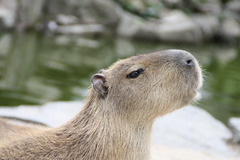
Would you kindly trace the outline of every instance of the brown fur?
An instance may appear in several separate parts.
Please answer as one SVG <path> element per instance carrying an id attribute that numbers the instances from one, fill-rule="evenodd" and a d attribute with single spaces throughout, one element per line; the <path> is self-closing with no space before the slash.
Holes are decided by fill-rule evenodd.
<path id="1" fill-rule="evenodd" d="M 41 131 L 48 127 L 38 123 L 33 123 L 25 120 L 5 118 L 6 117 L 2 118 L 1 116 L 0 121 L 0 134 L 1 146 L 4 142 L 13 141 L 11 140 L 21 139 L 22 137 L 29 136 L 36 133 L 36 132 Z"/>
<path id="2" fill-rule="evenodd" d="M 192 55 L 188 52 L 177 50 L 168 50 L 164 51 L 136 56 L 123 60 L 119 61 L 106 70 L 103 70 L 99 73 L 93 76 L 92 80 L 94 88 L 90 87 L 90 94 L 85 105 L 80 113 L 74 118 L 62 126 L 57 128 L 45 129 L 39 129 L 27 136 L 11 140 L 4 141 L 0 146 L 0 157 L 5 160 L 9 159 L 26 160 L 36 159 L 41 160 L 50 160 L 54 159 L 65 160 L 149 160 L 149 143 L 152 125 L 154 120 L 158 117 L 173 111 L 186 105 L 194 99 L 198 90 L 202 83 L 202 77 L 200 68 Z M 139 68 L 144 68 L 144 72 L 136 78 L 126 78 L 126 75 Z M 184 64 L 189 58 L 195 63 L 195 67 L 189 67 Z"/>

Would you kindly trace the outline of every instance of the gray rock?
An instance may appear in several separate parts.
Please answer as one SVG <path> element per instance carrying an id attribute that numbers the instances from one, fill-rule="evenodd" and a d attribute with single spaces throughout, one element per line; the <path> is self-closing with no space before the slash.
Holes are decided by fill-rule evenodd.
<path id="1" fill-rule="evenodd" d="M 6 0 L 1 0 L 0 3 L 0 27 L 3 28 L 13 28 L 16 20 L 17 1 L 15 0 L 10 0 L 12 1 Z"/>
<path id="2" fill-rule="evenodd" d="M 229 10 L 237 13 L 240 14 L 240 1 L 238 0 L 233 0 L 229 1 L 226 5 L 226 8 Z"/>
<path id="3" fill-rule="evenodd" d="M 100 34 L 104 33 L 105 29 L 106 28 L 102 25 L 98 24 L 77 24 L 73 25 L 68 25 L 55 27 L 57 28 L 54 30 L 53 31 L 57 33 L 68 34 L 72 34 L 85 35 Z"/>
<path id="4" fill-rule="evenodd" d="M 120 36 L 122 36 L 130 38 L 138 38 L 158 40 L 172 42 L 188 42 L 192 43 L 202 41 L 203 37 L 200 27 L 190 18 L 184 13 L 182 11 L 176 10 L 175 11 L 165 12 L 160 21 L 147 21 L 135 16 L 127 14 L 125 14 L 122 18 L 118 27 L 117 31 Z"/>
<path id="5" fill-rule="evenodd" d="M 76 0 L 60 0 L 62 1 L 56 0 L 51 0 L 46 6 L 46 10 L 48 11 L 48 15 L 47 13 L 48 19 L 50 19 L 56 17 L 61 14 L 68 15 L 73 15 L 79 18 L 80 23 L 85 24 L 101 24 L 113 28 L 117 26 L 122 11 L 121 7 L 111 0 L 80 0 L 82 1 Z"/>
<path id="6" fill-rule="evenodd" d="M 117 29 L 117 34 L 121 36 L 129 38 L 133 38 L 134 36 L 141 26 L 143 26 L 145 21 L 143 23 L 140 18 L 127 13 L 122 16 Z"/>
<path id="7" fill-rule="evenodd" d="M 218 18 L 215 16 L 211 15 L 195 14 L 192 17 L 191 15 L 192 20 L 200 27 L 202 34 L 205 40 L 208 40 L 214 37 L 217 33 L 218 32 L 220 23 Z"/>
<path id="8" fill-rule="evenodd" d="M 232 132 L 233 135 L 231 141 L 232 139 L 232 142 L 236 143 L 240 142 L 240 118 L 234 117 L 233 117 L 229 119 L 228 123 L 229 127 Z"/>
<path id="9" fill-rule="evenodd" d="M 203 0 L 205 1 L 199 0 L 187 0 L 189 1 L 185 1 L 185 5 L 190 7 L 191 8 L 193 9 L 191 10 L 197 10 L 204 13 L 217 15 L 217 14 L 221 13 L 221 1 L 219 0 Z"/>
<path id="10" fill-rule="evenodd" d="M 183 4 L 182 0 L 163 0 L 164 4 L 169 7 L 172 8 L 178 7 L 178 8 L 182 6 Z"/>
<path id="11" fill-rule="evenodd" d="M 220 30 L 220 35 L 222 35 L 223 39 L 233 41 L 239 38 L 240 36 L 240 25 L 235 19 L 231 17 L 229 17 L 225 18 L 222 22 L 222 24 Z"/>
<path id="12" fill-rule="evenodd" d="M 203 38 L 203 36 L 200 27 L 189 17 L 183 12 L 179 10 L 174 10 L 176 11 L 166 12 L 163 16 L 156 30 L 160 38 L 160 40 L 172 42 L 191 42 L 189 43 L 200 42 Z"/>
<path id="13" fill-rule="evenodd" d="M 88 0 L 81 6 L 81 10 L 80 11 L 82 19 L 84 23 L 93 23 L 102 24 L 112 29 L 113 28 L 114 28 L 118 25 L 120 18 L 123 13 L 123 11 L 121 7 L 113 1 L 111 0 Z"/>
<path id="14" fill-rule="evenodd" d="M 36 24 L 42 19 L 43 11 L 44 4 L 45 0 L 18 0 L 17 3 L 18 8 L 16 13 L 15 13 L 17 16 L 16 24 L 15 24 L 17 29 L 19 30 L 23 30 L 27 28 L 31 28 L 35 27 Z"/>
<path id="15" fill-rule="evenodd" d="M 229 1 L 226 5 L 225 14 L 226 14 L 230 17 L 232 17 L 238 21 L 239 24 L 240 22 L 240 1 L 238 0 L 233 0 Z"/>
<path id="16" fill-rule="evenodd" d="M 0 3 L 0 19 L 1 23 L 0 25 L 4 28 L 15 28 L 19 30 L 22 30 L 26 28 L 33 27 L 41 20 L 42 16 L 42 12 L 45 0 L 1 0 Z"/>
<path id="17" fill-rule="evenodd" d="M 56 19 L 57 23 L 64 25 L 74 24 L 78 23 L 78 18 L 76 16 L 70 15 L 61 14 L 57 16 L 57 21 Z"/>
<path id="18" fill-rule="evenodd" d="M 144 10 L 145 9 L 145 5 L 143 0 L 132 0 L 127 3 L 129 3 L 135 7 L 133 8 L 135 8 L 139 10 Z M 151 3 L 151 2 L 150 1 L 150 3 Z"/>

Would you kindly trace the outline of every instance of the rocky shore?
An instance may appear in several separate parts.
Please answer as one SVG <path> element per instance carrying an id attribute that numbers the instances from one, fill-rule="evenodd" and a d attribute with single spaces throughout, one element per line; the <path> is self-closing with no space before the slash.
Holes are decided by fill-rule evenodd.
<path id="1" fill-rule="evenodd" d="M 0 0 L 0 30 L 15 30 L 19 31 L 32 30 L 39 30 L 50 33 L 63 34 L 71 34 L 83 36 L 96 35 L 111 35 L 137 39 L 145 39 L 157 41 L 171 42 L 198 43 L 205 41 L 224 41 L 230 43 L 238 43 L 240 35 L 240 0 L 148 0 L 80 0 L 53 0 L 49 1 L 45 0 Z"/>
<path id="2" fill-rule="evenodd" d="M 229 141 L 233 140 L 232 133 L 224 124 L 217 120 L 205 111 L 197 107 L 192 106 L 188 106 L 181 109 L 156 120 L 153 127 L 152 140 L 152 159 L 155 160 L 186 160 L 186 157 L 191 157 L 192 160 L 236 160 L 240 158 L 240 147 L 229 142 Z M 42 106 L 29 106 L 7 107 L 0 107 L 0 116 L 11 116 L 40 122 L 51 126 L 58 126 L 70 119 L 79 112 L 83 102 L 51 102 L 53 103 L 48 103 Z M 236 123 L 235 124 L 239 122 L 235 118 Z"/>

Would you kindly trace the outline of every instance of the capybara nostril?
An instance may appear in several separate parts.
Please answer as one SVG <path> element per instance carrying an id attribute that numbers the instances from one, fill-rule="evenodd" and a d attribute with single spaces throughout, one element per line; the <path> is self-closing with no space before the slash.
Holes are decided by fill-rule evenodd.
<path id="1" fill-rule="evenodd" d="M 185 64 L 190 67 L 194 67 L 195 65 L 194 61 L 191 59 L 187 59 L 189 60 L 186 60 Z"/>

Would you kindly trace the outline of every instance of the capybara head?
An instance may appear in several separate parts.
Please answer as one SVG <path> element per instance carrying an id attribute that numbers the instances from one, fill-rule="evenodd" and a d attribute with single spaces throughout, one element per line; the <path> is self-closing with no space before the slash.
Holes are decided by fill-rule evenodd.
<path id="1" fill-rule="evenodd" d="M 101 71 L 93 76 L 91 81 L 93 85 L 94 93 L 99 100 L 108 104 L 120 113 L 128 113 L 129 115 L 138 114 L 140 117 L 144 115 L 149 118 L 155 118 L 159 116 L 175 110 L 188 104 L 195 98 L 198 91 L 202 84 L 202 73 L 197 61 L 190 53 L 182 50 L 165 50 L 163 51 L 135 56 L 122 60 L 120 60 L 107 69 Z"/>

